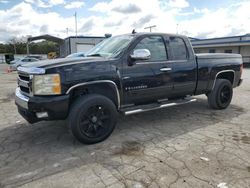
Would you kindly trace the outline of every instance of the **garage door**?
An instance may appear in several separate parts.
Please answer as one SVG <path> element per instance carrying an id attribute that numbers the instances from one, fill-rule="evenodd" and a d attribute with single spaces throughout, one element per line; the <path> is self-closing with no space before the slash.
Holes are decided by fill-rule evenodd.
<path id="1" fill-rule="evenodd" d="M 77 50 L 77 52 L 85 52 L 85 53 L 90 50 L 90 49 L 94 47 L 94 44 L 76 44 Z"/>

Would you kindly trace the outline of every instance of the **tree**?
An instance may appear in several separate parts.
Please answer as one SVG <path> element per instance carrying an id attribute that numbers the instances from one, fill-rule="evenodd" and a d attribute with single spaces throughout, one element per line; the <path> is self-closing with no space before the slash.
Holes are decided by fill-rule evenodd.
<path id="1" fill-rule="evenodd" d="M 43 41 L 39 42 L 36 42 L 38 43 L 33 42 L 29 44 L 30 49 L 30 53 L 35 54 L 48 54 L 50 52 L 58 52 L 59 47 L 58 47 L 57 43 L 56 43 L 49 41 Z"/>
<path id="2" fill-rule="evenodd" d="M 4 44 L 0 44 L 0 53 L 5 53 L 6 49 L 6 46 Z"/>
<path id="3" fill-rule="evenodd" d="M 27 53 L 27 49 L 26 42 L 23 38 L 13 38 L 9 40 L 7 44 L 0 44 L 0 53 L 6 53 L 21 54 L 25 54 Z M 33 54 L 47 54 L 50 52 L 59 52 L 59 46 L 57 43 L 49 41 L 42 41 L 40 42 L 31 42 L 29 45 L 30 53 Z"/>
<path id="4" fill-rule="evenodd" d="M 17 40 L 16 38 L 11 38 L 13 39 L 10 39 L 8 43 L 11 45 L 13 45 L 14 49 L 14 54 L 17 54 L 16 46 Z"/>

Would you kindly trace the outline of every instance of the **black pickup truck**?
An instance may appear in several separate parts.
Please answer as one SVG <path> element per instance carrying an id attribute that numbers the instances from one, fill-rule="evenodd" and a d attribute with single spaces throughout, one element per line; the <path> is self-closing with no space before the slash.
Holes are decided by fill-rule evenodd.
<path id="1" fill-rule="evenodd" d="M 117 36 L 106 39 L 88 52 L 87 57 L 75 59 L 66 58 L 36 62 L 23 65 L 18 68 L 18 86 L 15 101 L 19 112 L 28 122 L 32 123 L 43 120 L 62 120 L 67 119 L 71 131 L 80 142 L 90 144 L 102 141 L 112 133 L 119 113 L 127 115 L 183 104 L 195 101 L 191 96 L 205 94 L 208 98 L 208 105 L 214 109 L 226 109 L 231 101 L 234 88 L 240 85 L 242 81 L 241 77 L 243 67 L 241 54 L 199 54 L 195 55 L 192 47 L 187 37 L 179 35 L 156 33 L 137 33 Z"/>

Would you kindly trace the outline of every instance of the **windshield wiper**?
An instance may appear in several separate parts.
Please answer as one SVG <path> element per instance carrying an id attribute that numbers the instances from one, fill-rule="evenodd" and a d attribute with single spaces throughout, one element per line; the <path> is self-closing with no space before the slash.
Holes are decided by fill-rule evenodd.
<path id="1" fill-rule="evenodd" d="M 102 55 L 98 53 L 94 54 L 90 54 L 86 56 L 88 57 L 92 57 L 90 56 L 95 57 L 102 57 Z"/>

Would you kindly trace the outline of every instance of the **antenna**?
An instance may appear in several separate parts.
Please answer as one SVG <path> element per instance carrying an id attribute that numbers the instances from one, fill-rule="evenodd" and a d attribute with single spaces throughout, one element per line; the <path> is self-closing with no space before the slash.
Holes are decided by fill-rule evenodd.
<path id="1" fill-rule="evenodd" d="M 149 29 L 151 33 L 153 27 L 154 29 L 156 26 L 157 25 L 153 25 L 151 26 L 146 27 L 143 29 Z"/>

